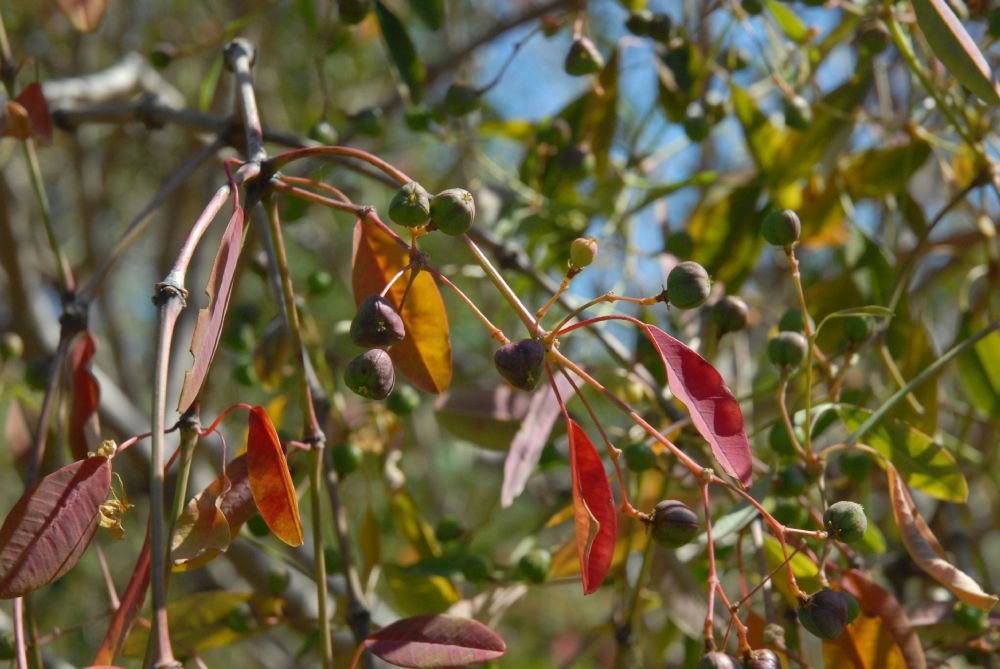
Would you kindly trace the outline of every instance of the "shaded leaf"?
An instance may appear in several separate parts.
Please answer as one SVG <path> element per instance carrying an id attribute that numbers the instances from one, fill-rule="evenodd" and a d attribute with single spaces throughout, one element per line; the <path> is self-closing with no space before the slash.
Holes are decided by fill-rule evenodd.
<path id="1" fill-rule="evenodd" d="M 460 594 L 448 578 L 438 575 L 429 575 L 394 564 L 382 564 L 387 585 L 392 593 L 392 599 L 396 609 L 405 614 L 415 615 L 428 612 L 441 613 L 447 610 L 462 598 Z"/>
<path id="2" fill-rule="evenodd" d="M 612 561 L 617 533 L 617 521 L 615 503 L 600 455 L 583 429 L 574 420 L 568 419 L 568 428 L 573 488 L 573 501 L 577 548 L 584 594 L 591 594 L 599 588 L 605 578 Z"/>
<path id="3" fill-rule="evenodd" d="M 125 591 L 120 596 L 118 608 L 115 610 L 101 645 L 97 652 L 93 661 L 95 665 L 112 664 L 121 652 L 137 615 L 142 606 L 150 580 L 150 532 L 147 524 L 145 540 Z"/>
<path id="4" fill-rule="evenodd" d="M 185 413 L 200 393 L 218 345 L 233 286 L 237 264 L 244 240 L 244 210 L 237 202 L 222 238 L 205 291 L 209 298 L 209 305 L 199 311 L 190 349 L 194 360 L 191 370 L 186 370 L 177 410 L 181 414 Z"/>
<path id="5" fill-rule="evenodd" d="M 913 627 L 905 611 L 893 595 L 873 581 L 862 570 L 850 569 L 844 572 L 841 583 L 844 589 L 857 599 L 865 617 L 873 616 L 882 630 L 882 634 L 887 634 L 892 640 L 905 667 L 909 669 L 923 669 L 927 665 L 920 639 Z M 885 643 L 880 643 L 866 648 L 869 654 L 862 656 L 870 660 L 866 666 L 874 668 L 889 666 L 881 663 L 880 651 L 884 653 Z M 847 631 L 854 631 L 856 625 L 851 625 Z"/>
<path id="6" fill-rule="evenodd" d="M 303 545 L 303 533 L 299 517 L 295 489 L 287 465 L 285 455 L 274 427 L 265 410 L 258 406 L 250 409 L 246 459 L 250 489 L 255 503 L 267 525 L 279 539 L 292 546 Z"/>
<path id="7" fill-rule="evenodd" d="M 993 78 L 989 64 L 973 40 L 952 10 L 944 0 L 911 0 L 917 19 L 917 23 L 937 57 L 958 81 L 983 100 L 992 105 L 1000 104 L 1000 90 Z"/>
<path id="8" fill-rule="evenodd" d="M 111 480 L 111 466 L 106 457 L 95 456 L 69 464 L 46 476 L 34 487 L 24 493 L 7 516 L 0 531 L 0 599 L 15 598 L 36 590 L 59 578 L 75 565 L 91 541 L 98 524 L 99 507 L 109 495 Z"/>
<path id="9" fill-rule="evenodd" d="M 773 577 L 772 582 L 777 590 L 781 592 L 786 602 L 797 607 L 797 601 L 788 588 L 787 571 L 790 565 L 793 574 L 800 588 L 806 592 L 813 592 L 819 590 L 822 586 L 819 577 L 819 566 L 806 555 L 800 552 L 793 555 L 786 566 L 782 567 Z M 776 569 L 785 560 L 778 539 L 769 534 L 765 534 L 763 546 L 764 553 L 769 570 Z M 793 551 L 789 547 L 789 552 Z"/>
<path id="10" fill-rule="evenodd" d="M 870 316 L 878 318 L 893 318 L 894 312 L 888 308 L 876 305 L 867 305 L 869 306 L 855 307 L 842 309 L 829 314 L 822 319 L 816 329 L 817 334 L 829 320 L 857 316 Z"/>
<path id="11" fill-rule="evenodd" d="M 693 423 L 701 435 L 710 444 L 713 454 L 725 472 L 745 486 L 750 485 L 752 457 L 745 429 L 745 421 L 738 402 L 716 369 L 699 354 L 655 326 L 643 324 L 645 332 L 659 352 L 668 371 L 668 384 L 672 393 L 687 406 Z"/>
<path id="12" fill-rule="evenodd" d="M 596 90 L 591 94 L 586 116 L 584 120 L 585 132 L 589 137 L 596 163 L 597 175 L 603 175 L 607 169 L 609 152 L 613 143 L 618 120 L 617 107 L 619 92 L 619 48 L 615 48 L 605 66 L 597 78 L 601 91 L 599 95 Z"/>
<path id="13" fill-rule="evenodd" d="M 412 102 L 419 103 L 422 98 L 426 74 L 424 66 L 419 57 L 404 23 L 379 0 L 375 1 L 375 13 L 389 53 L 400 77 L 407 87 Z"/>
<path id="14" fill-rule="evenodd" d="M 95 450 L 99 442 L 100 428 L 98 413 L 100 391 L 98 383 L 89 368 L 95 351 L 94 339 L 89 331 L 85 331 L 76 339 L 67 355 L 67 365 L 69 369 L 71 392 L 68 438 L 71 453 L 75 459 L 79 460 L 87 457 L 87 453 Z"/>
<path id="15" fill-rule="evenodd" d="M 926 434 L 904 423 L 885 417 L 863 436 L 864 442 L 879 452 L 896 467 L 906 484 L 939 499 L 963 503 L 968 497 L 968 486 L 965 478 L 952 454 Z M 854 433 L 873 413 L 866 409 L 842 404 L 835 407 L 848 430 Z"/>
<path id="16" fill-rule="evenodd" d="M 441 393 L 450 385 L 452 374 L 452 359 L 447 314 L 437 285 L 428 273 L 420 272 L 410 287 L 405 304 L 400 312 L 406 329 L 406 337 L 389 349 L 389 354 L 397 370 L 419 388 L 433 394 Z M 369 295 L 380 293 L 390 279 L 409 263 L 408 253 L 384 232 L 359 221 L 354 228 L 352 264 L 352 284 L 355 301 L 358 305 Z M 410 278 L 409 271 L 396 281 L 385 297 L 394 307 L 398 307 Z"/>
<path id="17" fill-rule="evenodd" d="M 512 441 L 504 465 L 504 476 L 501 491 L 501 507 L 508 508 L 522 492 L 531 474 L 538 462 L 542 451 L 548 439 L 560 410 L 559 402 L 550 385 L 546 385 L 533 394 L 527 411 Z M 555 379 L 559 396 L 567 400 L 573 391 L 573 386 L 561 375 Z"/>
<path id="18" fill-rule="evenodd" d="M 490 390 L 464 388 L 459 393 L 449 392 L 441 395 L 434 405 L 435 418 L 439 425 L 455 436 L 481 447 L 493 450 L 505 450 L 511 447 L 512 442 L 537 395 L 517 391 L 507 384 L 501 384 Z"/>
<path id="19" fill-rule="evenodd" d="M 975 407 L 994 419 L 1000 419 L 1000 332 L 994 332 L 978 342 L 970 349 L 961 354 L 958 359 L 958 367 L 962 383 L 966 390 L 969 399 Z M 974 315 L 966 313 L 961 319 L 956 341 L 964 341 L 986 327 L 986 323 Z"/>
<path id="20" fill-rule="evenodd" d="M 54 0 L 55 5 L 69 20 L 75 29 L 81 32 L 89 32 L 97 28 L 106 9 L 107 0 Z"/>
<path id="21" fill-rule="evenodd" d="M 444 0 L 409 0 L 410 6 L 415 14 L 432 30 L 438 30 L 443 24 L 445 16 Z"/>
<path id="22" fill-rule="evenodd" d="M 917 136 L 906 143 L 895 146 L 873 148 L 851 156 L 842 167 L 841 171 L 848 191 L 853 198 L 876 198 L 903 191 L 910 179 L 931 155 L 931 148 L 927 141 Z"/>
<path id="23" fill-rule="evenodd" d="M 895 468 L 890 466 L 886 469 L 893 515 L 905 547 L 916 564 L 954 594 L 959 599 L 974 607 L 988 611 L 996 605 L 998 596 L 985 593 L 975 580 L 948 562 L 940 544 L 917 510 L 909 491 Z"/>
<path id="24" fill-rule="evenodd" d="M 365 647 L 373 654 L 392 664 L 420 669 L 439 667 L 452 667 L 465 664 L 485 662 L 502 656 L 506 649 L 504 642 L 495 632 L 478 621 L 444 615 L 422 615 L 398 621 L 372 634 L 364 642 Z"/>
<path id="25" fill-rule="evenodd" d="M 360 578 L 362 583 L 367 583 L 373 568 L 382 562 L 381 551 L 381 534 L 378 520 L 370 504 L 366 509 L 365 515 L 361 524 L 358 541 L 361 554 Z"/>
<path id="26" fill-rule="evenodd" d="M 237 612 L 251 597 L 251 593 L 214 590 L 190 594 L 181 599 L 167 604 L 166 609 L 170 625 L 170 637 L 174 652 L 180 656 L 188 656 L 205 649 L 229 646 L 247 634 L 233 629 L 228 624 L 228 616 Z M 123 654 L 128 657 L 141 657 L 145 651 L 150 630 L 143 626 L 135 627 L 125 643 Z"/>
<path id="27" fill-rule="evenodd" d="M 421 558 L 427 558 L 437 556 L 441 554 L 440 546 L 431 527 L 421 518 L 417 507 L 413 500 L 405 490 L 400 490 L 392 495 L 390 499 L 391 516 L 397 532 L 413 547 Z"/>
<path id="28" fill-rule="evenodd" d="M 692 240 L 694 250 L 691 259 L 703 265 L 716 282 L 724 284 L 728 292 L 735 292 L 750 274 L 759 257 L 764 241 L 759 231 L 764 212 L 757 207 L 763 188 L 760 180 L 737 176 L 736 180 L 719 181 L 709 189 L 695 207 L 688 220 L 687 231 Z"/>

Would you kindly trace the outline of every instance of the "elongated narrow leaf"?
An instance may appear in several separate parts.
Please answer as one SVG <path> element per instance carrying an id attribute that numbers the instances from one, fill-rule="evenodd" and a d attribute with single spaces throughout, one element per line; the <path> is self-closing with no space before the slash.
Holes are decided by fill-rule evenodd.
<path id="1" fill-rule="evenodd" d="M 996 605 L 999 598 L 995 595 L 987 594 L 974 579 L 957 568 L 948 561 L 940 544 L 920 515 L 902 478 L 895 468 L 890 466 L 886 469 L 893 515 L 905 547 L 913 560 L 919 567 L 929 574 L 961 600 L 979 609 L 988 611 Z"/>
<path id="2" fill-rule="evenodd" d="M 897 649 L 906 669 L 925 669 L 926 660 L 920 640 L 904 609 L 892 594 L 873 581 L 863 572 L 856 569 L 849 569 L 844 574 L 841 582 L 844 589 L 857 599 L 864 615 L 874 617 L 881 629 L 880 639 L 888 634 Z M 879 643 L 867 647 L 868 666 L 874 668 L 890 666 L 881 662 L 881 654 L 888 654 L 885 643 Z"/>
<path id="3" fill-rule="evenodd" d="M 146 537 L 128 584 L 120 599 L 101 645 L 94 659 L 94 665 L 112 664 L 121 652 L 136 617 L 141 609 L 150 580 L 150 532 L 147 524 Z"/>
<path id="4" fill-rule="evenodd" d="M 397 370 L 419 388 L 433 394 L 441 393 L 450 385 L 452 374 L 452 358 L 447 314 L 437 285 L 428 273 L 420 272 L 410 287 L 405 304 L 400 312 L 406 331 L 406 338 L 389 348 L 389 354 Z M 352 264 L 352 284 L 356 305 L 370 295 L 380 293 L 388 282 L 409 262 L 408 253 L 382 231 L 359 221 L 354 228 Z M 395 282 L 385 298 L 395 306 L 399 305 L 410 278 L 409 271 Z"/>
<path id="5" fill-rule="evenodd" d="M 547 384 L 532 396 L 531 403 L 518 431 L 512 440 L 504 465 L 504 476 L 501 492 L 501 506 L 505 508 L 510 506 L 523 491 L 528 479 L 539 460 L 542 451 L 561 409 L 551 386 Z M 566 402 L 573 391 L 571 384 L 560 375 L 556 380 L 559 394 Z"/>
<path id="6" fill-rule="evenodd" d="M 212 590 L 191 594 L 167 604 L 166 608 L 170 626 L 170 636 L 174 652 L 182 656 L 189 656 L 205 649 L 229 646 L 248 634 L 248 631 L 237 631 L 230 623 L 232 615 L 240 615 L 240 609 L 251 599 L 251 593 Z M 128 637 L 123 650 L 125 657 L 139 657 L 145 652 L 150 630 L 143 626 L 136 626 Z"/>
<path id="7" fill-rule="evenodd" d="M 478 621 L 439 614 L 412 617 L 400 620 L 372 634 L 363 643 L 372 654 L 393 665 L 424 669 L 455 666 L 485 662 L 502 656 L 506 649 L 504 642 L 493 630 Z"/>
<path id="8" fill-rule="evenodd" d="M 962 383 L 972 404 L 995 420 L 1000 420 L 1000 332 L 994 332 L 958 357 L 958 367 Z M 964 314 L 960 321 L 959 330 L 956 341 L 964 341 L 986 327 L 986 323 L 972 314 Z"/>
<path id="9" fill-rule="evenodd" d="M 934 497 L 948 501 L 963 502 L 968 498 L 968 484 L 953 455 L 923 432 L 893 419 L 885 418 L 863 436 L 863 441 L 891 461 L 902 477 L 906 484 Z M 873 413 L 861 408 L 842 404 L 837 406 L 837 411 L 848 431 L 856 431 Z"/>
<path id="10" fill-rule="evenodd" d="M 232 290 L 235 273 L 244 238 L 244 212 L 241 206 L 236 206 L 222 238 L 205 291 L 209 298 L 208 306 L 200 310 L 190 346 L 194 361 L 191 369 L 185 372 L 184 381 L 178 403 L 178 413 L 184 414 L 199 395 L 218 345 Z"/>
<path id="11" fill-rule="evenodd" d="M 1000 90 L 993 78 L 990 66 L 973 40 L 945 0 L 913 0 L 912 3 L 920 28 L 937 57 L 957 80 L 987 103 L 994 105 L 1000 104 Z"/>
<path id="12" fill-rule="evenodd" d="M 600 456 L 584 430 L 570 418 L 568 427 L 573 487 L 573 502 L 577 547 L 584 594 L 591 594 L 599 588 L 606 576 L 612 561 L 617 533 L 617 517 L 614 499 Z"/>
<path id="13" fill-rule="evenodd" d="M 402 81 L 406 84 L 412 102 L 419 103 L 422 99 L 426 74 L 425 69 L 405 25 L 383 2 L 376 0 L 375 5 L 375 13 L 389 53 Z"/>
<path id="14" fill-rule="evenodd" d="M 839 310 L 829 314 L 822 319 L 816 329 L 817 334 L 829 321 L 837 319 L 846 318 L 854 316 L 869 316 L 879 318 L 893 318 L 894 312 L 890 309 L 876 305 L 866 305 L 868 306 L 855 307 Z"/>
<path id="15" fill-rule="evenodd" d="M 67 362 L 70 374 L 71 394 L 68 439 L 71 453 L 75 459 L 79 460 L 87 457 L 88 452 L 96 450 L 100 433 L 100 428 L 97 410 L 99 405 L 100 393 L 98 382 L 89 370 L 90 363 L 95 351 L 95 344 L 91 333 L 87 330 L 74 342 L 67 356 Z"/>
<path id="16" fill-rule="evenodd" d="M 248 437 L 246 457 L 249 485 L 254 501 L 267 525 L 278 538 L 292 546 L 303 545 L 303 534 L 298 512 L 295 490 L 287 465 L 286 459 L 274 426 L 263 407 L 256 406 L 249 413 Z"/>
<path id="17" fill-rule="evenodd" d="M 738 402 L 716 369 L 700 355 L 679 341 L 652 325 L 643 325 L 645 332 L 660 354 L 668 371 L 668 384 L 672 393 L 686 405 L 690 413 L 693 424 L 710 445 L 716 459 L 728 475 L 736 479 L 744 486 L 749 486 L 751 479 L 752 457 L 745 429 L 745 421 Z"/>
<path id="18" fill-rule="evenodd" d="M 48 475 L 36 486 L 23 494 L 8 515 L 0 531 L 0 599 L 20 597 L 59 578 L 75 565 L 91 541 L 98 524 L 99 507 L 106 499 L 110 491 L 111 467 L 106 457 L 94 456 L 68 465 Z"/>
<path id="19" fill-rule="evenodd" d="M 759 169 L 766 172 L 770 169 L 779 150 L 785 139 L 784 133 L 772 124 L 765 114 L 760 110 L 752 96 L 745 90 L 732 84 L 730 89 L 734 112 L 741 125 L 751 156 Z"/>

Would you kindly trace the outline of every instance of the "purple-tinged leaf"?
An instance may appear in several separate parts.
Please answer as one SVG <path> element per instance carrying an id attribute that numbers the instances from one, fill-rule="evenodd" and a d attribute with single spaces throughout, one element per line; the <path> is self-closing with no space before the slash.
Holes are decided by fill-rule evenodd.
<path id="1" fill-rule="evenodd" d="M 550 385 L 546 385 L 532 396 L 530 404 L 519 429 L 511 442 L 504 466 L 504 477 L 501 492 L 501 506 L 505 508 L 511 506 L 516 498 L 522 493 L 529 478 L 540 457 L 545 444 L 560 413 L 558 400 Z M 568 400 L 573 391 L 573 387 L 562 375 L 554 380 L 558 386 L 559 395 Z"/>
<path id="2" fill-rule="evenodd" d="M 244 209 L 237 203 L 223 235 L 205 291 L 209 298 L 208 308 L 200 309 L 190 348 L 194 361 L 191 369 L 185 372 L 184 381 L 178 404 L 178 412 L 184 414 L 198 396 L 205 380 L 220 339 L 223 325 L 231 294 L 238 261 L 244 238 Z"/>
<path id="3" fill-rule="evenodd" d="M 0 531 L 0 599 L 19 597 L 38 589 L 62 576 L 75 565 L 89 544 L 97 528 L 99 517 L 99 508 L 109 495 L 111 480 L 111 465 L 105 457 L 95 456 L 68 465 L 46 476 L 34 488 L 25 492 L 8 515 Z"/>
<path id="4" fill-rule="evenodd" d="M 74 342 L 68 353 L 67 362 L 70 374 L 71 396 L 68 437 L 71 454 L 75 459 L 79 460 L 87 457 L 88 452 L 96 450 L 99 442 L 100 426 L 97 412 L 100 399 L 100 389 L 97 381 L 90 371 L 90 362 L 95 352 L 95 342 L 90 332 L 86 331 Z"/>
<path id="5" fill-rule="evenodd" d="M 710 445 L 716 459 L 727 474 L 747 487 L 751 481 L 752 457 L 745 429 L 745 421 L 738 402 L 716 369 L 700 355 L 679 341 L 654 326 L 642 324 L 646 334 L 659 352 L 668 371 L 668 384 L 671 392 L 687 406 L 694 426 Z"/>
<path id="6" fill-rule="evenodd" d="M 600 456 L 584 430 L 570 418 L 568 428 L 573 488 L 573 504 L 577 546 L 584 594 L 588 595 L 596 591 L 603 582 L 612 563 L 617 535 L 617 512 L 611 488 Z"/>
<path id="7" fill-rule="evenodd" d="M 431 614 L 402 619 L 372 634 L 363 643 L 372 654 L 391 664 L 419 669 L 438 668 L 485 662 L 502 656 L 506 649 L 504 642 L 493 630 L 477 621 L 440 614 Z"/>

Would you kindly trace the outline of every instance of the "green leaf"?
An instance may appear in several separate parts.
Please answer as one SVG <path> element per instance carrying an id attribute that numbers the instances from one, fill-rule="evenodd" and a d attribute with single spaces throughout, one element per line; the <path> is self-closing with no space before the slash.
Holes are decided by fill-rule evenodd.
<path id="1" fill-rule="evenodd" d="M 973 405 L 978 409 L 994 419 L 1000 419 L 1000 332 L 995 332 L 981 340 L 958 358 L 958 367 L 961 380 Z M 968 313 L 961 318 L 957 341 L 964 341 L 984 328 L 986 324 L 976 316 Z"/>
<path id="2" fill-rule="evenodd" d="M 767 7 L 775 21 L 786 37 L 796 43 L 801 44 L 807 40 L 809 33 L 809 29 L 793 10 L 786 4 L 773 0 L 768 0 Z"/>
<path id="3" fill-rule="evenodd" d="M 174 651 L 182 656 L 188 656 L 205 649 L 228 646 L 248 634 L 244 631 L 237 631 L 231 616 L 240 614 L 240 608 L 252 598 L 250 593 L 232 592 L 219 590 L 191 594 L 179 600 L 167 604 L 166 609 L 170 624 L 170 636 Z M 123 654 L 128 657 L 141 657 L 145 651 L 149 634 L 148 627 L 136 625 L 125 642 Z"/>
<path id="4" fill-rule="evenodd" d="M 928 142 L 920 138 L 914 138 L 907 143 L 887 148 L 873 148 L 851 156 L 841 170 L 848 190 L 853 199 L 868 198 L 876 198 L 902 191 L 912 176 L 927 160 L 932 151 Z"/>
<path id="5" fill-rule="evenodd" d="M 401 78 L 409 91 L 410 98 L 413 103 L 419 103 L 422 99 L 426 74 L 424 66 L 408 33 L 405 26 L 396 15 L 391 12 L 381 1 L 376 0 L 375 7 L 375 13 L 383 36 L 390 55 Z"/>
<path id="6" fill-rule="evenodd" d="M 710 185 L 716 182 L 719 177 L 718 173 L 713 171 L 700 171 L 695 173 L 690 177 L 681 181 L 647 187 L 648 188 L 640 201 L 629 209 L 633 213 L 637 212 L 658 200 L 684 188 L 693 186 L 697 187 Z M 639 188 L 640 184 L 629 184 Z"/>
<path id="7" fill-rule="evenodd" d="M 813 592 L 823 587 L 819 578 L 819 568 L 807 555 L 800 553 L 793 555 L 789 563 L 800 588 L 807 592 Z M 777 568 L 784 560 L 779 541 L 769 534 L 765 534 L 763 548 L 769 571 Z M 781 593 L 789 604 L 798 605 L 788 588 L 787 575 L 787 565 L 774 575 L 772 582 Z M 794 548 L 789 547 L 789 554 Z"/>
<path id="8" fill-rule="evenodd" d="M 720 182 L 709 189 L 693 211 L 689 219 L 687 231 L 693 241 L 694 251 L 691 259 L 703 265 L 715 281 L 723 283 L 729 292 L 735 291 L 749 275 L 756 263 L 763 243 L 763 237 L 758 233 L 763 213 L 757 209 L 757 202 L 762 190 L 759 180 L 726 183 Z"/>
<path id="9" fill-rule="evenodd" d="M 584 122 L 587 131 L 589 131 L 591 145 L 596 162 L 597 174 L 602 176 L 607 168 L 609 151 L 614 140 L 618 117 L 617 109 L 619 86 L 619 49 L 615 48 L 599 77 L 599 82 L 604 94 L 593 93 Z"/>
<path id="10" fill-rule="evenodd" d="M 432 30 L 437 30 L 443 25 L 445 16 L 444 4 L 443 0 L 410 0 L 410 7 L 426 26 Z"/>
<path id="11" fill-rule="evenodd" d="M 893 318 L 894 312 L 888 308 L 876 305 L 868 305 L 866 306 L 849 308 L 840 310 L 829 314 L 821 320 L 816 329 L 817 334 L 824 326 L 829 321 L 833 319 L 844 318 L 855 316 L 870 316 L 880 318 Z"/>
<path id="12" fill-rule="evenodd" d="M 387 583 L 392 593 L 396 609 L 405 615 L 414 615 L 443 612 L 462 598 L 451 581 L 442 576 L 417 574 L 408 568 L 393 564 L 385 564 L 383 567 Z"/>
<path id="13" fill-rule="evenodd" d="M 718 541 L 745 528 L 755 518 L 759 515 L 759 511 L 747 501 L 743 499 L 733 510 L 712 522 L 712 531 L 713 541 Z M 747 493 L 760 503 L 769 493 L 772 483 L 772 477 L 760 477 Z M 707 545 L 707 532 L 703 532 L 693 541 L 701 546 Z"/>
<path id="14" fill-rule="evenodd" d="M 934 441 L 930 436 L 902 422 L 886 418 L 879 422 L 864 435 L 862 442 L 873 448 L 895 465 L 903 479 L 908 485 L 938 499 L 963 503 L 968 497 L 968 485 L 952 454 Z M 837 410 L 847 429 L 852 432 L 862 425 L 873 413 L 869 410 L 842 404 L 837 406 Z"/>
<path id="15" fill-rule="evenodd" d="M 747 143 L 749 151 L 759 169 L 764 172 L 769 171 L 780 148 L 786 138 L 784 133 L 772 124 L 764 113 L 760 111 L 752 96 L 745 90 L 732 84 L 731 89 L 731 97 L 735 114 L 741 124 Z"/>

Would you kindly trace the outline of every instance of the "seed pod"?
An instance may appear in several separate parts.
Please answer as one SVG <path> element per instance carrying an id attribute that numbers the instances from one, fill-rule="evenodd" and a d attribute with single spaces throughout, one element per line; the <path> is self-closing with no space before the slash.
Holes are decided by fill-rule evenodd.
<path id="1" fill-rule="evenodd" d="M 798 217 L 794 211 L 788 209 L 771 211 L 762 222 L 762 233 L 766 241 L 774 246 L 785 247 L 791 246 L 797 242 L 801 233 L 801 224 Z"/>
<path id="2" fill-rule="evenodd" d="M 495 351 L 494 356 L 495 367 L 501 375 L 515 388 L 528 391 L 533 390 L 542 376 L 541 371 L 545 356 L 545 349 L 541 342 L 534 339 L 522 339 L 502 346 Z"/>
<path id="3" fill-rule="evenodd" d="M 779 319 L 778 326 L 779 331 L 789 331 L 803 333 L 805 332 L 805 323 L 801 309 L 793 307 L 786 310 Z M 811 329 L 815 331 L 815 324 L 811 316 L 809 320 Z"/>
<path id="4" fill-rule="evenodd" d="M 862 505 L 849 501 L 838 501 L 829 507 L 824 514 L 824 525 L 831 538 L 847 543 L 854 543 L 863 537 L 867 528 L 867 519 Z"/>
<path id="5" fill-rule="evenodd" d="M 699 531 L 699 525 L 697 517 L 693 510 L 685 504 L 677 500 L 663 500 L 656 505 L 650 522 L 652 538 L 659 545 L 671 548 L 676 548 L 690 542 Z"/>
<path id="6" fill-rule="evenodd" d="M 399 189 L 390 202 L 388 211 L 390 219 L 395 223 L 410 228 L 422 226 L 430 219 L 430 197 L 426 190 L 419 184 L 415 182 L 409 182 Z"/>
<path id="7" fill-rule="evenodd" d="M 717 651 L 712 651 L 701 657 L 695 667 L 695 669 L 740 669 L 738 661 L 730 655 Z"/>
<path id="8" fill-rule="evenodd" d="M 782 665 L 780 659 L 774 651 L 767 649 L 758 649 L 750 652 L 749 657 L 744 658 L 743 665 L 744 669 L 782 669 Z"/>
<path id="9" fill-rule="evenodd" d="M 871 335 L 871 323 L 869 319 L 863 316 L 850 316 L 842 319 L 842 331 L 844 336 L 849 342 L 858 343 L 865 341 Z"/>
<path id="10" fill-rule="evenodd" d="M 824 588 L 807 599 L 798 611 L 799 621 L 807 631 L 822 639 L 831 640 L 837 639 L 842 633 L 848 622 L 848 608 L 844 599 L 839 593 L 828 588 Z"/>
<path id="11" fill-rule="evenodd" d="M 688 105 L 686 111 L 683 126 L 686 134 L 690 141 L 696 143 L 700 143 L 708 136 L 711 126 L 703 108 L 701 104 L 697 102 L 693 102 Z"/>
<path id="12" fill-rule="evenodd" d="M 699 264 L 693 261 L 685 261 L 680 263 L 672 269 L 667 278 L 667 298 L 669 303 L 681 309 L 691 309 L 700 306 L 709 296 L 711 289 L 711 283 L 706 270 Z"/>
<path id="13" fill-rule="evenodd" d="M 521 575 L 528 581 L 534 583 L 541 583 L 545 581 L 551 568 L 552 558 L 551 553 L 547 550 L 539 548 L 535 548 L 520 558 L 518 565 L 518 569 Z"/>
<path id="14" fill-rule="evenodd" d="M 348 24 L 353 25 L 357 24 L 364 20 L 372 8 L 373 4 L 372 0 L 338 0 L 338 10 L 341 21 Z"/>
<path id="15" fill-rule="evenodd" d="M 386 352 L 381 349 L 371 349 L 352 359 L 346 367 L 344 377 L 345 384 L 354 392 L 360 396 L 375 400 L 385 399 L 391 392 L 394 385 L 394 370 L 391 360 Z"/>
<path id="16" fill-rule="evenodd" d="M 782 101 L 783 112 L 786 126 L 796 130 L 803 131 L 809 128 L 812 122 L 812 111 L 808 102 L 800 96 L 795 96 L 792 98 L 783 98 Z"/>
<path id="17" fill-rule="evenodd" d="M 368 348 L 387 347 L 405 338 L 405 328 L 402 319 L 389 302 L 378 295 L 369 295 L 360 305 L 350 327 L 350 337 L 356 345 Z"/>
<path id="18" fill-rule="evenodd" d="M 347 442 L 342 442 L 333 446 L 331 450 L 331 457 L 333 468 L 339 478 L 344 478 L 358 469 L 362 463 L 363 457 L 363 453 L 357 445 Z"/>
<path id="19" fill-rule="evenodd" d="M 748 307 L 740 298 L 733 296 L 725 296 L 714 304 L 711 311 L 711 319 L 718 329 L 719 337 L 730 332 L 738 331 L 746 327 L 748 319 Z"/>
<path id="20" fill-rule="evenodd" d="M 575 76 L 584 76 L 599 73 L 604 66 L 604 60 L 594 44 L 586 37 L 580 37 L 574 40 L 567 54 L 564 65 L 566 73 Z"/>
<path id="21" fill-rule="evenodd" d="M 800 365 L 805 357 L 808 347 L 808 342 L 804 336 L 796 332 L 782 332 L 768 341 L 768 356 L 771 362 L 780 368 L 794 368 Z"/>
<path id="22" fill-rule="evenodd" d="M 444 233 L 453 236 L 463 235 L 472 225 L 475 217 L 475 204 L 472 195 L 466 190 L 458 188 L 446 190 L 434 196 L 430 204 L 430 217 L 433 224 Z"/>
<path id="23" fill-rule="evenodd" d="M 570 250 L 570 266 L 577 269 L 581 269 L 590 265 L 595 258 L 598 248 L 598 244 L 595 239 L 582 237 L 576 239 L 571 243 Z"/>
<path id="24" fill-rule="evenodd" d="M 655 468 L 657 463 L 656 455 L 650 446 L 643 442 L 634 442 L 629 444 L 623 449 L 623 453 L 626 465 L 628 469 L 635 472 L 639 472 Z"/>
<path id="25" fill-rule="evenodd" d="M 444 100 L 444 109 L 450 116 L 459 117 L 470 113 L 478 108 L 480 103 L 480 93 L 478 89 L 473 86 L 463 83 L 454 83 L 447 90 Z"/>

